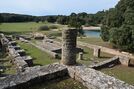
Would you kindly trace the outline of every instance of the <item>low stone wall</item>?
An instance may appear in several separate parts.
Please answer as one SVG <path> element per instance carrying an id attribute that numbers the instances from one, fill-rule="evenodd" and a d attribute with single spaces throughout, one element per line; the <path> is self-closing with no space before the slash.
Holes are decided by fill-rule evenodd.
<path id="1" fill-rule="evenodd" d="M 100 48 L 101 51 L 107 53 L 120 56 L 125 56 L 131 59 L 134 59 L 134 56 L 132 54 L 128 53 L 125 54 L 118 51 L 119 50 L 112 49 L 105 47 L 100 46 L 91 44 L 78 41 L 78 45 L 85 46 L 92 49 L 96 48 Z"/>
<path id="2" fill-rule="evenodd" d="M 53 65 L 41 66 L 43 67 L 38 66 L 30 68 L 30 67 L 26 69 L 26 71 L 25 72 L 14 75 L 12 75 L 0 80 L 0 89 L 27 89 L 27 87 L 32 86 L 34 85 L 32 84 L 40 83 L 44 81 L 46 81 L 57 78 L 64 77 L 68 75 L 67 68 L 63 66 L 56 64 L 51 64 Z"/>
<path id="3" fill-rule="evenodd" d="M 81 83 L 89 89 L 134 89 L 134 86 L 128 84 L 123 81 L 120 80 L 113 77 L 107 75 L 103 73 L 93 69 L 82 66 L 71 66 L 73 67 L 68 67 L 69 75 L 76 80 L 80 81 Z"/>
<path id="4" fill-rule="evenodd" d="M 49 54 L 53 57 L 55 58 L 59 58 L 59 55 L 56 53 L 48 50 L 40 46 L 40 44 L 35 44 L 29 41 L 30 44 L 34 46 L 43 51 L 44 51 Z"/>
<path id="5" fill-rule="evenodd" d="M 110 67 L 111 66 L 112 67 L 118 64 L 120 64 L 119 59 L 119 57 L 117 56 L 114 57 L 108 60 L 106 60 L 102 62 L 88 66 L 91 68 L 98 69 L 107 68 L 105 67 Z"/>
<path id="6" fill-rule="evenodd" d="M 80 82 L 89 89 L 134 89 L 134 86 L 128 84 L 120 80 L 113 77 L 107 75 L 103 73 L 93 69 L 89 68 L 88 68 L 85 66 L 66 66 L 58 64 L 51 64 L 46 66 L 42 66 L 30 67 L 26 68 L 26 71 L 15 75 L 12 75 L 2 79 L 0 79 L 0 89 L 27 89 L 27 87 L 32 86 L 35 84 L 41 83 L 44 82 L 50 82 L 47 80 L 58 79 L 56 78 L 61 78 L 65 77 L 69 75 L 72 78 Z"/>
<path id="7" fill-rule="evenodd" d="M 26 55 L 24 50 L 21 49 L 20 46 L 17 45 L 17 42 L 12 40 L 12 37 L 8 37 L 7 35 L 7 38 L 4 34 L 0 34 L 0 37 L 3 37 L 1 38 L 5 40 L 1 40 L 2 42 L 3 44 L 4 42 L 3 46 L 5 43 L 6 47 L 6 49 L 9 51 L 7 51 L 9 55 L 12 59 L 11 60 L 12 63 L 16 65 L 17 72 L 18 71 L 23 71 L 25 67 L 32 66 L 33 64 L 33 62 L 32 57 Z M 20 55 L 23 54 L 23 56 Z"/>

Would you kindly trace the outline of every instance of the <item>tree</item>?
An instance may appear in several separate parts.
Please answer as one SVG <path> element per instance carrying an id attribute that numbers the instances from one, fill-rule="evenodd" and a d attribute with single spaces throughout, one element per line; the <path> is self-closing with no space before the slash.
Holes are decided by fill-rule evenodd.
<path id="1" fill-rule="evenodd" d="M 56 22 L 60 24 L 63 24 L 64 25 L 68 23 L 68 17 L 66 16 L 58 16 L 58 17 Z"/>
<path id="2" fill-rule="evenodd" d="M 104 21 L 103 19 L 103 24 L 102 28 L 103 27 L 101 32 L 101 36 L 104 41 L 110 41 L 113 45 L 115 47 L 121 49 L 119 50 L 131 51 L 129 52 L 134 52 L 134 0 L 120 0 L 118 4 L 117 4 L 115 8 L 109 9 L 111 10 L 106 11 Z"/>
<path id="3" fill-rule="evenodd" d="M 0 14 L 0 25 L 3 21 L 3 18 Z"/>
<path id="4" fill-rule="evenodd" d="M 101 38 L 105 41 L 109 41 L 109 37 L 110 39 L 109 34 L 109 28 L 105 25 L 104 24 L 101 28 L 101 35 L 100 33 Z"/>
<path id="5" fill-rule="evenodd" d="M 84 32 L 82 28 L 82 24 L 79 22 L 80 19 L 76 17 L 72 16 L 74 17 L 70 17 L 69 21 L 69 25 L 68 23 L 69 27 L 73 27 L 77 29 L 78 30 L 78 34 L 80 35 L 81 38 L 84 34 Z"/>

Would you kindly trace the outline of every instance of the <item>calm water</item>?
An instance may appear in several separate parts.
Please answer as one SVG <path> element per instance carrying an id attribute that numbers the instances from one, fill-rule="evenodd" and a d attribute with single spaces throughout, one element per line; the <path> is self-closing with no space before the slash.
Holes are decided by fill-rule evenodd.
<path id="1" fill-rule="evenodd" d="M 100 31 L 96 30 L 98 31 L 90 30 L 85 30 L 84 33 L 86 36 L 93 37 L 100 37 Z"/>

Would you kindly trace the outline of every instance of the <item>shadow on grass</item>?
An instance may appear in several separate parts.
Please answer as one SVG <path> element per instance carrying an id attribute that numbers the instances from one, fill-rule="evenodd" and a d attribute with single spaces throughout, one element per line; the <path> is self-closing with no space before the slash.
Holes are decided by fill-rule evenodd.
<path id="1" fill-rule="evenodd" d="M 110 58 L 112 57 L 105 56 L 101 56 L 98 58 Z"/>
<path id="2" fill-rule="evenodd" d="M 44 66 L 42 64 L 34 63 L 33 66 Z"/>

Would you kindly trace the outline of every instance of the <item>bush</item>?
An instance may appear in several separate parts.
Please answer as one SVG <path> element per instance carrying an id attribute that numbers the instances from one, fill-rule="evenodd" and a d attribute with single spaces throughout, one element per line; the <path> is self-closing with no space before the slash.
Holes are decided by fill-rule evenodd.
<path id="1" fill-rule="evenodd" d="M 50 29 L 58 29 L 58 26 L 54 25 L 49 26 Z"/>
<path id="2" fill-rule="evenodd" d="M 37 29 L 43 31 L 49 30 L 49 27 L 47 26 L 41 26 Z"/>

